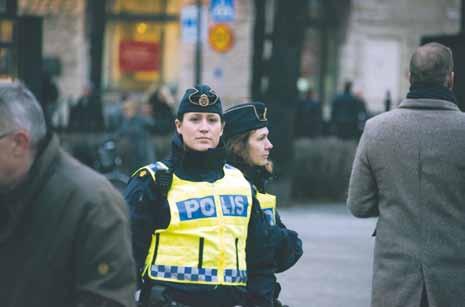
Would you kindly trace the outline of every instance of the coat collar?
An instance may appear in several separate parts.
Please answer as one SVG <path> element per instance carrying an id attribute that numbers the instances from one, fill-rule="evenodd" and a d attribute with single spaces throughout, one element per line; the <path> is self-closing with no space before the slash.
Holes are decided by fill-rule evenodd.
<path id="1" fill-rule="evenodd" d="M 53 171 L 60 152 L 59 141 L 55 135 L 51 135 L 46 137 L 45 143 L 40 149 L 34 162 L 27 176 L 26 180 L 8 194 L 3 197 L 0 201 L 5 202 L 0 209 L 7 216 L 3 222 L 6 222 L 5 226 L 0 228 L 0 244 L 8 239 L 13 233 L 20 223 L 27 208 L 34 202 L 47 180 L 46 179 Z"/>
<path id="2" fill-rule="evenodd" d="M 40 150 L 28 175 L 28 180 L 22 188 L 24 197 L 22 199 L 27 203 L 33 200 L 40 191 L 47 178 L 53 170 L 58 157 L 60 151 L 59 140 L 56 135 L 53 134 L 48 136 L 43 146 Z M 23 192 L 26 191 L 26 194 Z"/>
<path id="3" fill-rule="evenodd" d="M 434 99 L 428 99 L 422 98 L 420 99 L 405 99 L 400 103 L 399 108 L 410 109 L 423 109 L 440 110 L 459 111 L 458 106 L 452 102 L 446 100 Z"/>

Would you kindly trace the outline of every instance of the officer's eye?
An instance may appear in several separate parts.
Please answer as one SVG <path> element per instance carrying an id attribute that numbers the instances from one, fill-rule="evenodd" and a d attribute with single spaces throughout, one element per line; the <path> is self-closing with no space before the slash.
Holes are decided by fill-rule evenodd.
<path id="1" fill-rule="evenodd" d="M 212 123 L 216 123 L 219 122 L 219 118 L 217 117 L 208 117 L 208 122 L 214 124 Z"/>

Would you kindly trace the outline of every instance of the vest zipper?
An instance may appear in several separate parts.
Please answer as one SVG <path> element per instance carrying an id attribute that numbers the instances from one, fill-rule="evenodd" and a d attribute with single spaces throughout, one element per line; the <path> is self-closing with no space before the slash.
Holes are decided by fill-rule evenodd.
<path id="1" fill-rule="evenodd" d="M 204 239 L 202 236 L 199 240 L 199 250 L 198 263 L 198 267 L 199 269 L 202 268 L 203 262 L 203 255 L 204 243 Z"/>
<path id="2" fill-rule="evenodd" d="M 158 251 L 159 243 L 160 239 L 160 235 L 161 234 L 157 233 L 155 234 L 156 238 L 154 253 L 152 264 L 155 264 L 156 259 Z"/>
<path id="3" fill-rule="evenodd" d="M 236 238 L 235 241 L 236 258 L 236 267 L 239 275 L 239 262 L 238 247 L 239 238 Z"/>

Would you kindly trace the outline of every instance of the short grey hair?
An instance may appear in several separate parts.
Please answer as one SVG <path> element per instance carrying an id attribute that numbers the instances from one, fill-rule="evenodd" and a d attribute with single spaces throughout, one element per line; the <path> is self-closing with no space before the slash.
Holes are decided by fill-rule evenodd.
<path id="1" fill-rule="evenodd" d="M 447 85 L 449 75 L 454 69 L 453 57 L 451 49 L 441 44 L 434 42 L 418 47 L 412 56 L 410 63 L 410 80 L 411 84 L 420 83 L 430 85 Z"/>
<path id="2" fill-rule="evenodd" d="M 16 129 L 24 129 L 30 133 L 31 141 L 33 147 L 37 146 L 41 140 L 45 137 L 47 130 L 44 116 L 42 108 L 33 94 L 19 81 L 5 81 L 0 83 L 0 133 L 7 133 Z"/>

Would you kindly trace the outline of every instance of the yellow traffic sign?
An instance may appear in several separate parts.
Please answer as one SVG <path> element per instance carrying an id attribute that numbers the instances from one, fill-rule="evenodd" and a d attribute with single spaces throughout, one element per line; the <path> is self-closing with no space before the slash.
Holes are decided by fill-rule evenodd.
<path id="1" fill-rule="evenodd" d="M 232 28 L 227 24 L 215 24 L 209 28 L 209 43 L 212 49 L 218 52 L 223 53 L 228 52 L 232 48 L 234 41 L 234 34 Z"/>

